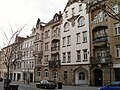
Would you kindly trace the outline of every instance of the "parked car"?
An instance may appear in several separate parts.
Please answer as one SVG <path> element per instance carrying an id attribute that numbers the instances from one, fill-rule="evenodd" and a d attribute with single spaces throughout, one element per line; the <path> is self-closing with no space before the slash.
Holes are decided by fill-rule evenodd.
<path id="1" fill-rule="evenodd" d="M 120 90 L 120 81 L 116 81 L 114 82 L 113 82 L 105 86 L 99 88 L 99 90 Z"/>
<path id="2" fill-rule="evenodd" d="M 36 84 L 36 87 L 39 88 L 51 89 L 55 89 L 57 86 L 57 85 L 54 81 L 48 80 L 43 80 Z"/>

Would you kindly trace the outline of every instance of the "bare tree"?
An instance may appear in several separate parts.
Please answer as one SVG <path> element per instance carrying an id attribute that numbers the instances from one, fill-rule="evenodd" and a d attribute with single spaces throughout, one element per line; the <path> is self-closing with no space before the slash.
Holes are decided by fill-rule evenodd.
<path id="1" fill-rule="evenodd" d="M 2 51 L 2 61 L 4 61 L 4 63 L 3 63 L 6 67 L 7 72 L 6 73 L 6 90 L 9 90 L 9 85 L 10 81 L 9 83 L 10 76 L 9 78 L 10 71 L 10 67 L 12 67 L 17 61 L 21 56 L 23 54 L 21 53 L 16 52 L 18 51 L 19 45 L 20 44 L 22 40 L 18 41 L 20 40 L 17 40 L 17 37 L 24 28 L 25 28 L 26 24 L 18 30 L 14 32 L 12 27 L 10 24 L 11 31 L 12 33 L 10 34 L 12 34 L 10 38 L 9 39 L 9 35 L 8 37 L 6 33 L 2 28 L 0 28 L 4 35 L 7 43 L 6 47 L 5 47 L 1 49 Z M 16 37 L 16 41 L 15 39 Z M 13 41 L 14 39 L 14 43 Z M 17 55 L 18 54 L 20 55 Z"/>
<path id="2" fill-rule="evenodd" d="M 87 2 L 87 7 L 89 14 L 91 11 L 91 7 L 95 6 L 99 9 L 103 10 L 108 16 L 116 20 L 120 21 L 120 0 L 91 0 L 88 4 Z"/>

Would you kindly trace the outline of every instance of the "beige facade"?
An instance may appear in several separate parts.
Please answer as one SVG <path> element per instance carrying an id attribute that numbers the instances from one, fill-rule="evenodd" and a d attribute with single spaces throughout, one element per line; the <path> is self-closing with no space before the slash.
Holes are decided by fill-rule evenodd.
<path id="1" fill-rule="evenodd" d="M 106 2 L 102 3 L 98 2 L 92 2 L 89 8 L 90 12 L 89 14 L 90 20 L 90 26 L 91 44 L 91 63 L 90 67 L 91 75 L 91 85 L 99 86 L 101 85 L 105 85 L 115 80 L 120 80 L 118 73 L 120 73 L 119 70 L 120 67 L 118 65 L 120 64 L 119 59 L 120 55 L 119 49 L 118 51 L 120 44 L 120 39 L 118 39 L 120 33 L 118 33 L 118 28 L 120 28 L 120 22 L 108 16 L 107 12 L 105 12 L 111 9 L 109 8 L 113 9 L 114 7 L 119 8 L 115 3 Z M 114 14 L 111 10 L 110 12 L 114 15 Z M 118 11 L 114 11 L 117 13 L 118 13 Z M 108 4 L 109 6 L 109 7 L 107 6 Z M 114 6 L 115 5 L 117 6 Z"/>

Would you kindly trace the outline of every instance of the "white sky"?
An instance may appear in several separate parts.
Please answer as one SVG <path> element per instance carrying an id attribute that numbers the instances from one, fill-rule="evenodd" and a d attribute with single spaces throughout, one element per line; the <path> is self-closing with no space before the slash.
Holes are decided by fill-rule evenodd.
<path id="1" fill-rule="evenodd" d="M 7 35 L 8 37 L 11 33 L 10 25 L 12 26 L 13 30 L 14 31 L 19 29 L 17 28 L 19 28 L 24 25 L 27 24 L 26 28 L 25 29 L 22 34 L 23 36 L 27 34 L 28 36 L 31 32 L 31 30 L 33 26 L 35 26 L 36 23 L 38 18 L 40 18 L 42 22 L 47 22 L 52 19 L 54 14 L 59 12 L 59 11 L 63 12 L 64 9 L 68 0 L 0 0 L 0 28 L 2 28 Z M 0 48 L 2 48 L 6 40 L 6 38 L 4 36 L 2 31 L 0 29 Z"/>

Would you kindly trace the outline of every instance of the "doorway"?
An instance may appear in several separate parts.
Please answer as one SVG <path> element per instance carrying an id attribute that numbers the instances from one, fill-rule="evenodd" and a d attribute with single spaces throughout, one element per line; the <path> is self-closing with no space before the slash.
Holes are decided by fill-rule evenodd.
<path id="1" fill-rule="evenodd" d="M 102 70 L 98 69 L 95 69 L 94 72 L 94 80 L 95 86 L 102 86 L 103 80 L 103 75 Z"/>

